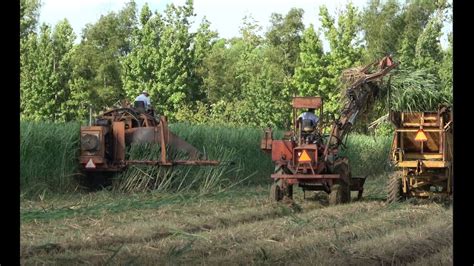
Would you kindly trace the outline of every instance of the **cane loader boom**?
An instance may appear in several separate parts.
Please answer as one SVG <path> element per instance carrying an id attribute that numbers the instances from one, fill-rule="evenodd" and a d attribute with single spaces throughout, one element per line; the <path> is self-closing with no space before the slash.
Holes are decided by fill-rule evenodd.
<path id="1" fill-rule="evenodd" d="M 323 99 L 319 97 L 294 97 L 292 101 L 293 113 L 293 130 L 286 132 L 284 140 L 273 140 L 272 129 L 266 129 L 261 144 L 261 149 L 271 154 L 272 160 L 275 165 L 275 173 L 270 176 L 275 180 L 271 190 L 271 197 L 278 202 L 285 197 L 292 199 L 293 185 L 296 184 L 304 190 L 317 191 L 322 190 L 329 194 L 329 204 L 345 203 L 350 201 L 350 191 L 358 191 L 358 199 L 362 196 L 365 178 L 352 176 L 347 158 L 338 155 L 339 147 L 351 129 L 359 115 L 364 112 L 371 103 L 371 99 L 377 95 L 379 91 L 378 81 L 399 64 L 394 63 L 392 57 L 388 56 L 361 69 L 345 71 L 344 75 L 351 82 L 345 93 L 344 103 L 339 118 L 333 122 L 328 138 L 324 140 L 321 126 L 312 125 L 302 117 L 297 118 L 296 114 L 302 109 L 319 111 L 319 117 L 323 117 Z"/>
<path id="2" fill-rule="evenodd" d="M 379 88 L 376 83 L 399 64 L 395 63 L 390 56 L 386 56 L 380 61 L 368 65 L 356 73 L 356 79 L 349 87 L 346 92 L 345 102 L 339 119 L 333 122 L 332 128 L 329 135 L 324 153 L 324 159 L 327 160 L 332 150 L 338 149 L 343 140 L 350 131 L 358 115 L 362 112 L 364 108 L 368 107 L 369 99 L 378 93 Z M 378 64 L 378 69 L 375 73 L 370 73 L 370 69 Z"/>

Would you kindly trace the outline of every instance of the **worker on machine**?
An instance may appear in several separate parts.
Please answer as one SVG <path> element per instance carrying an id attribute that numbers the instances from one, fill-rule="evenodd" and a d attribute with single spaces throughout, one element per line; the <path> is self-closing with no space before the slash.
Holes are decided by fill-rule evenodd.
<path id="1" fill-rule="evenodd" d="M 150 115 L 154 116 L 154 110 L 151 105 L 151 103 L 148 92 L 147 91 L 143 91 L 140 95 L 136 97 L 135 102 L 135 106 L 137 109 L 150 114 Z"/>
<path id="2" fill-rule="evenodd" d="M 315 109 L 313 108 L 309 108 L 308 111 L 302 113 L 302 114 L 297 118 L 302 120 L 301 121 L 303 131 L 313 131 L 317 124 L 319 120 L 319 119 L 314 113 Z"/>
<path id="3" fill-rule="evenodd" d="M 139 102 L 140 101 L 144 103 L 144 107 L 146 111 L 151 105 L 151 104 L 148 92 L 147 91 L 143 91 L 140 95 L 136 97 L 135 102 Z"/>
<path id="4" fill-rule="evenodd" d="M 308 111 L 302 113 L 298 118 L 299 122 L 300 121 L 302 137 L 305 141 L 307 143 L 314 143 L 318 138 L 318 137 L 315 131 L 318 121 L 319 123 L 319 119 L 314 113 L 315 109 L 313 108 L 309 108 Z"/>

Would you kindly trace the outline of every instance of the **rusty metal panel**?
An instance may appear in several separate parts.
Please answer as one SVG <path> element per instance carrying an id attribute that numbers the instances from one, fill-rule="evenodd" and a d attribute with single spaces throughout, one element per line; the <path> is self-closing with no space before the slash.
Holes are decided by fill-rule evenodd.
<path id="1" fill-rule="evenodd" d="M 402 120 L 402 125 L 405 127 L 421 127 L 419 126 L 428 127 L 439 127 L 440 125 L 440 118 L 438 113 L 436 112 L 405 112 L 403 117 Z"/>
<path id="2" fill-rule="evenodd" d="M 103 126 L 81 126 L 81 130 L 80 128 L 81 134 L 81 149 L 80 153 L 81 157 L 84 156 L 97 156 L 104 157 L 105 151 L 105 141 L 104 137 L 108 130 L 108 128 Z M 99 144 L 99 148 L 95 151 L 88 151 L 83 149 L 82 141 L 84 136 L 88 134 L 93 135 L 97 137 L 98 139 Z"/>
<path id="3" fill-rule="evenodd" d="M 154 143 L 155 141 L 155 131 L 154 127 L 140 127 L 138 128 L 133 128 L 125 130 L 125 141 L 126 145 L 129 145 L 133 143 Z"/>
<path id="4" fill-rule="evenodd" d="M 420 152 L 420 154 L 422 149 L 421 145 L 423 145 L 423 153 L 441 153 L 440 146 L 440 140 L 439 133 L 443 134 L 445 132 L 432 132 L 425 130 L 425 134 L 427 137 L 427 141 L 423 142 L 423 144 L 420 142 L 415 140 L 416 132 L 406 132 L 402 136 L 404 144 L 404 152 L 408 153 L 409 152 Z"/>
<path id="5" fill-rule="evenodd" d="M 113 128 L 114 156 L 114 160 L 116 161 L 120 161 L 125 160 L 125 123 L 123 122 L 113 122 Z"/>
<path id="6" fill-rule="evenodd" d="M 95 165 L 96 164 L 104 164 L 105 162 L 104 158 L 100 156 L 80 156 L 80 160 L 79 158 L 81 164 L 86 165 L 90 158 L 91 159 L 92 159 Z"/>
<path id="7" fill-rule="evenodd" d="M 221 161 L 211 160 L 178 160 L 167 162 L 163 162 L 160 160 L 128 160 L 124 162 L 128 165 L 140 164 L 145 165 L 155 165 L 164 166 L 185 165 L 193 165 L 208 166 L 212 166 L 219 165 Z"/>
<path id="8" fill-rule="evenodd" d="M 445 168 L 451 166 L 451 163 L 446 161 L 437 161 L 423 160 L 422 162 L 422 166 L 428 168 Z M 416 168 L 418 165 L 418 161 L 402 161 L 397 164 L 398 167 L 405 167 Z"/>
<path id="9" fill-rule="evenodd" d="M 198 159 L 203 155 L 196 148 L 176 135 L 170 131 L 169 130 L 168 139 L 168 145 L 173 148 L 178 150 L 186 152 L 190 157 L 188 157 L 192 160 L 194 160 Z"/>
<path id="10" fill-rule="evenodd" d="M 270 129 L 266 129 L 264 132 L 264 136 L 261 140 L 261 143 L 260 148 L 263 150 L 271 150 L 272 148 L 272 139 L 273 141 L 272 130 Z"/>
<path id="11" fill-rule="evenodd" d="M 321 107 L 322 103 L 322 98 L 320 97 L 294 97 L 292 101 L 292 104 L 293 108 L 312 108 L 317 109 Z"/>
<path id="12" fill-rule="evenodd" d="M 292 153 L 293 145 L 291 141 L 279 140 L 273 140 L 272 143 L 272 161 L 275 161 L 284 160 L 288 161 L 292 160 Z"/>
<path id="13" fill-rule="evenodd" d="M 338 174 L 273 174 L 272 173 L 271 178 L 276 179 L 274 178 L 283 179 L 339 179 L 341 176 Z"/>

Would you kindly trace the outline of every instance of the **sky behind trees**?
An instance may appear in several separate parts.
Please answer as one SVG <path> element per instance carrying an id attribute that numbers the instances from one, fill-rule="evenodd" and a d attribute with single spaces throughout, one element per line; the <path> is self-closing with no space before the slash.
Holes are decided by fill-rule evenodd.
<path id="1" fill-rule="evenodd" d="M 320 26 L 320 22 L 317 15 L 320 5 L 326 5 L 330 13 L 336 12 L 344 8 L 349 1 L 347 0 L 333 0 L 329 1 L 319 0 L 298 0 L 294 1 L 276 0 L 194 0 L 194 10 L 197 15 L 193 26 L 194 30 L 198 25 L 204 16 L 210 21 L 212 29 L 217 31 L 221 37 L 228 39 L 239 35 L 239 28 L 242 24 L 242 19 L 247 15 L 251 14 L 253 18 L 257 21 L 264 31 L 270 26 L 270 13 L 277 13 L 286 14 L 292 7 L 301 8 L 304 10 L 303 22 L 307 27 L 311 22 L 317 30 Z M 81 31 L 87 23 L 95 23 L 101 16 L 106 14 L 111 11 L 118 11 L 123 8 L 128 0 L 42 0 L 42 4 L 39 21 L 52 25 L 65 18 L 70 22 L 77 36 L 76 43 L 80 42 Z M 161 12 L 165 9 L 167 4 L 173 3 L 177 5 L 183 5 L 185 0 L 135 0 L 139 10 L 147 2 L 151 10 Z M 447 33 L 452 31 L 452 23 L 445 23 L 441 40 L 441 44 L 443 48 L 447 47 Z M 367 6 L 367 0 L 352 0 L 351 2 L 360 10 Z M 323 46 L 326 51 L 329 49 L 329 44 L 323 40 Z"/>

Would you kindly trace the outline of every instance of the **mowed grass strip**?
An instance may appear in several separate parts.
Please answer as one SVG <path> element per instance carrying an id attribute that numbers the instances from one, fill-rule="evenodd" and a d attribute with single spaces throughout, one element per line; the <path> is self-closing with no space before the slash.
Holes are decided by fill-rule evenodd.
<path id="1" fill-rule="evenodd" d="M 217 264 L 229 262 L 239 262 L 235 264 L 261 263 L 266 262 L 283 264 L 294 259 L 298 259 L 305 252 L 311 253 L 322 249 L 327 253 L 333 253 L 346 243 L 351 243 L 366 239 L 374 240 L 394 230 L 407 227 L 426 222 L 432 212 L 427 208 L 415 210 L 408 210 L 407 207 L 378 209 L 372 206 L 373 211 L 362 207 L 357 204 L 344 208 L 330 208 L 317 210 L 293 219 L 280 218 L 274 221 L 264 221 L 265 225 L 258 224 L 248 225 L 243 225 L 218 235 L 207 234 L 209 242 L 197 238 L 194 248 L 178 258 L 181 262 L 188 263 L 195 260 L 213 264 Z M 359 208 L 362 212 L 357 213 L 351 212 L 351 208 Z M 180 247 L 186 244 L 185 242 L 171 244 Z M 202 243 L 203 247 L 197 243 Z"/>
<path id="2" fill-rule="evenodd" d="M 34 246 L 40 246 L 46 243 L 61 243 L 69 248 L 107 244 L 117 241 L 134 242 L 165 237 L 171 235 L 177 230 L 189 232 L 194 232 L 232 226 L 236 224 L 256 221 L 289 215 L 291 210 L 283 206 L 279 208 L 268 208 L 270 201 L 267 195 L 266 188 L 257 189 L 257 191 L 242 190 L 207 198 L 189 198 L 185 200 L 172 202 L 168 200 L 163 205 L 154 204 L 152 209 L 148 203 L 145 208 L 135 208 L 131 205 L 124 206 L 120 212 L 102 210 L 102 216 L 94 212 L 80 212 L 76 215 L 62 219 L 55 217 L 57 219 L 34 219 L 27 222 L 22 222 L 21 228 L 22 244 L 24 250 Z M 309 210 L 320 207 L 322 205 L 307 203 L 304 209 Z M 95 204 L 106 206 L 105 202 Z M 142 199 L 146 202 L 151 200 Z"/>
<path id="3" fill-rule="evenodd" d="M 141 245 L 144 245 L 159 249 L 167 254 L 160 254 L 166 257 L 169 250 L 179 248 L 181 244 L 185 245 L 190 239 L 193 240 L 200 239 L 204 241 L 198 248 L 200 249 L 192 251 L 198 253 L 215 250 L 216 247 L 208 247 L 207 245 L 209 240 L 217 244 L 217 247 L 223 247 L 225 251 L 225 243 L 218 243 L 223 241 L 228 242 L 227 245 L 234 245 L 236 240 L 240 243 L 245 243 L 247 239 L 252 239 L 257 236 L 267 232 L 267 230 L 276 224 L 279 226 L 287 224 L 292 227 L 294 221 L 298 221 L 298 219 L 295 215 L 291 215 L 291 218 L 286 219 L 280 218 L 253 222 L 249 222 L 229 227 L 219 228 L 215 230 L 205 231 L 198 233 L 189 233 L 184 231 L 176 230 L 175 229 L 173 237 L 169 237 L 164 239 L 151 239 L 138 243 L 127 245 L 128 248 L 137 247 Z M 326 214 L 319 218 L 324 220 L 319 223 L 316 221 L 314 222 L 323 227 L 327 225 L 327 221 L 335 218 Z M 368 212 L 367 208 L 358 209 L 345 206 L 347 210 L 352 213 Z M 274 207 L 272 208 L 281 209 L 280 204 L 265 206 L 268 208 Z M 373 204 L 365 203 L 374 212 L 378 208 L 374 208 Z M 329 209 L 320 209 L 325 212 L 332 213 Z M 90 247 L 93 249 L 102 248 L 108 248 L 103 246 L 101 247 Z M 61 254 L 49 254 L 54 257 Z M 120 243 L 119 241 L 114 244 Z M 319 216 L 317 214 L 312 215 Z"/>
<path id="4" fill-rule="evenodd" d="M 130 211 L 112 215 L 78 224 L 84 226 L 76 229 L 77 236 L 71 233 L 61 236 L 67 228 L 58 231 L 58 221 L 49 221 L 42 225 L 57 233 L 52 242 L 59 240 L 61 249 L 47 252 L 39 251 L 28 254 L 27 250 L 45 244 L 44 237 L 22 243 L 22 261 L 27 262 L 43 261 L 56 263 L 85 261 L 95 264 L 103 264 L 114 254 L 112 261 L 118 263 L 132 262 L 148 265 L 158 262 L 165 264 L 168 262 L 212 264 L 228 263 L 232 260 L 236 264 L 258 263 L 287 264 L 293 261 L 307 262 L 318 261 L 318 254 L 324 257 L 334 255 L 342 258 L 334 262 L 347 264 L 346 259 L 366 263 L 374 258 L 384 261 L 390 252 L 376 254 L 376 257 L 366 258 L 375 247 L 370 248 L 371 242 L 375 243 L 386 236 L 401 234 L 404 231 L 440 220 L 451 223 L 450 211 L 436 204 L 422 205 L 413 205 L 408 203 L 389 205 L 375 201 L 366 201 L 326 208 L 322 208 L 310 201 L 302 202 L 303 213 L 294 213 L 284 205 L 271 203 L 263 186 L 258 197 L 249 198 L 237 196 L 213 201 L 209 199 L 186 203 L 178 209 L 171 205 L 159 210 L 136 211 Z M 449 241 L 435 249 L 431 249 L 424 255 L 428 260 L 431 253 L 440 253 Z M 63 226 L 74 225 L 73 221 L 66 221 Z M 300 260 L 305 257 L 310 258 L 314 255 L 311 260 Z M 350 248 L 360 244 L 356 250 Z M 407 263 L 418 259 L 413 257 Z M 393 245 L 398 242 L 395 238 Z"/>

